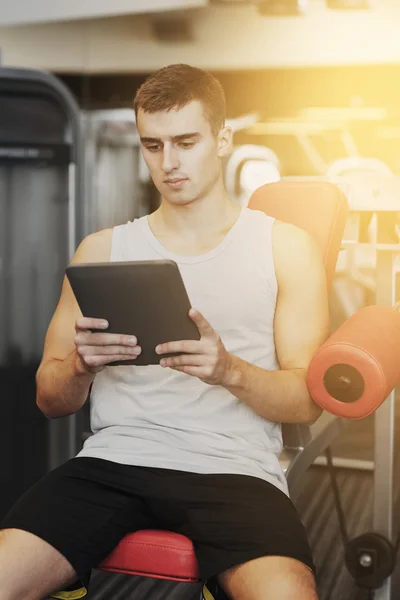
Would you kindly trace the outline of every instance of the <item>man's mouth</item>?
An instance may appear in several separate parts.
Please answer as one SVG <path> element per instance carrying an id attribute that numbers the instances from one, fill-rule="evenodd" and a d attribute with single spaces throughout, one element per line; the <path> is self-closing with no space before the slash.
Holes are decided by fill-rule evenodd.
<path id="1" fill-rule="evenodd" d="M 174 178 L 172 179 L 168 179 L 164 181 L 167 184 L 171 187 L 179 187 L 179 186 L 183 185 L 183 183 L 187 181 L 187 178 Z"/>

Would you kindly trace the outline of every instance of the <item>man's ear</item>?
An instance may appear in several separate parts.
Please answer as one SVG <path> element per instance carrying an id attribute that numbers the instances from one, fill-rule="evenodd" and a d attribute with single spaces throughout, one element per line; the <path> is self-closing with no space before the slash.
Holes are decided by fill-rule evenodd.
<path id="1" fill-rule="evenodd" d="M 232 152 L 233 140 L 233 131 L 231 126 L 224 126 L 218 134 L 218 156 L 223 157 L 228 155 Z"/>

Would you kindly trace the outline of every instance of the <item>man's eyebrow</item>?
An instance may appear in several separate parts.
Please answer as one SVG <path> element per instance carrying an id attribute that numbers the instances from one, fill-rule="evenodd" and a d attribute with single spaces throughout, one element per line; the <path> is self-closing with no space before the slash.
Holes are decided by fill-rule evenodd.
<path id="1" fill-rule="evenodd" d="M 188 133 L 175 136 L 172 139 L 173 142 L 181 142 L 190 139 L 195 141 L 201 138 L 201 134 L 198 132 L 191 132 L 193 133 Z M 140 138 L 142 143 L 162 143 L 162 140 L 160 138 L 146 137 L 142 137 Z"/>
<path id="2" fill-rule="evenodd" d="M 174 142 L 184 141 L 188 139 L 192 139 L 196 140 L 200 138 L 201 138 L 201 134 L 198 132 L 191 132 L 193 133 L 189 133 L 176 136 L 173 139 Z"/>

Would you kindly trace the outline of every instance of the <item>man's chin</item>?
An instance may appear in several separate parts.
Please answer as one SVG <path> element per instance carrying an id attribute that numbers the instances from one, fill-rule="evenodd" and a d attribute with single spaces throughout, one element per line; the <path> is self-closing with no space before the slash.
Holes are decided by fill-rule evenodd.
<path id="1" fill-rule="evenodd" d="M 183 206 L 192 204 L 194 202 L 195 198 L 190 198 L 186 196 L 183 194 L 169 194 L 164 196 L 165 200 L 170 204 L 178 206 Z"/>

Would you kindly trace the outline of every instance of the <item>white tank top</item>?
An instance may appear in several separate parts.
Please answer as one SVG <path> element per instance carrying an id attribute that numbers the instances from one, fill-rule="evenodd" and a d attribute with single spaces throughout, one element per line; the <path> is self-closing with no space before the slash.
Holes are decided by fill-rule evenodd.
<path id="1" fill-rule="evenodd" d="M 200 473 L 244 474 L 267 480 L 288 494 L 286 480 L 279 462 L 282 445 L 281 425 L 267 420 L 224 388 L 207 384 L 195 377 L 156 365 L 148 366 L 109 366 L 95 377 L 91 393 L 91 427 L 94 435 L 88 438 L 78 456 L 95 457 L 123 464 L 162 468 Z M 272 228 L 274 219 L 261 212 L 246 207 L 224 239 L 216 248 L 199 256 L 180 256 L 166 250 L 153 234 L 146 215 L 125 224 L 114 227 L 110 261 L 172 259 L 178 264 L 192 306 L 199 310 L 219 334 L 227 351 L 247 362 L 268 370 L 279 370 L 274 343 L 274 318 L 277 295 L 277 285 L 272 252 Z"/>

